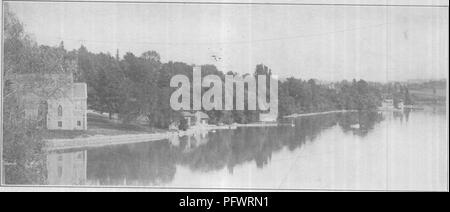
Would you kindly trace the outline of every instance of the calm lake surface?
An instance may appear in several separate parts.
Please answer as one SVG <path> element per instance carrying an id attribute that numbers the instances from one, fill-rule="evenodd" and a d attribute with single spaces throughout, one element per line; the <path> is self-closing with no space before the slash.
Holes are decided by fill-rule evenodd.
<path id="1" fill-rule="evenodd" d="M 443 190 L 447 189 L 448 163 L 448 147 L 446 113 L 442 112 L 431 111 L 352 113 L 331 114 L 297 118 L 293 120 L 295 127 L 290 124 L 292 120 L 285 120 L 288 124 L 278 127 L 256 128 L 239 128 L 235 130 L 221 130 L 178 139 L 87 149 L 72 150 L 49 153 L 47 157 L 48 182 L 51 185 L 141 186 L 188 188 L 239 188 L 262 189 L 337 189 L 392 190 Z"/>

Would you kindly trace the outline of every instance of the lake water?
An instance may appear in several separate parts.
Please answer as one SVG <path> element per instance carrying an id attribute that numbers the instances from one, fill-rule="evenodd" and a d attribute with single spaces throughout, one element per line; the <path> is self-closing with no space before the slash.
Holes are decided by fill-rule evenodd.
<path id="1" fill-rule="evenodd" d="M 47 157 L 48 181 L 49 185 L 141 186 L 148 186 L 162 188 L 238 188 L 261 189 L 341 189 L 364 190 L 446 190 L 448 174 L 448 138 L 445 112 L 431 111 L 344 113 L 304 117 L 284 121 L 289 124 L 277 127 L 257 128 L 239 128 L 235 130 L 221 130 L 178 139 L 87 149 L 70 150 L 50 153 Z"/>

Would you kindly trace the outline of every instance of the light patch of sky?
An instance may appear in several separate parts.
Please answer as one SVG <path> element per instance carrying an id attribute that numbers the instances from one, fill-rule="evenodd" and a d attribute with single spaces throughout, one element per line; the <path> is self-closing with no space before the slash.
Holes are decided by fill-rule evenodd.
<path id="1" fill-rule="evenodd" d="M 121 55 L 130 52 L 139 55 L 146 50 L 154 50 L 160 53 L 163 61 L 181 61 L 191 64 L 215 64 L 223 72 L 232 71 L 243 73 L 253 72 L 256 64 L 263 63 L 267 65 L 281 78 L 292 76 L 305 79 L 313 78 L 330 81 L 346 79 L 361 78 L 372 81 L 446 78 L 448 67 L 448 8 L 388 7 L 300 6 L 241 5 L 155 4 L 111 3 L 60 3 L 32 2 L 9 2 L 12 10 L 24 24 L 26 31 L 33 35 L 38 43 L 55 46 L 62 40 L 67 49 L 78 49 L 82 44 L 93 52 L 109 52 L 114 55 L 118 48 Z"/>

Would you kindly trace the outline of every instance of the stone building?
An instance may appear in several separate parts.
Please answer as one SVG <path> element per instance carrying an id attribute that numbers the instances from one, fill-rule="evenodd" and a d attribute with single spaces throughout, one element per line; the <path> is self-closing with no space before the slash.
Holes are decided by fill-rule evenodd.
<path id="1" fill-rule="evenodd" d="M 15 88 L 21 100 L 24 110 L 25 118 L 38 120 L 40 124 L 43 128 L 54 130 L 87 130 L 87 87 L 86 83 L 74 83 L 72 74 L 22 74 L 16 76 L 14 80 Z"/>
<path id="2" fill-rule="evenodd" d="M 77 130 L 87 130 L 87 87 L 85 83 L 72 83 L 68 85 L 68 89 L 66 95 L 60 98 L 50 99 L 47 101 L 48 105 L 47 122 L 47 129 L 54 129 Z"/>

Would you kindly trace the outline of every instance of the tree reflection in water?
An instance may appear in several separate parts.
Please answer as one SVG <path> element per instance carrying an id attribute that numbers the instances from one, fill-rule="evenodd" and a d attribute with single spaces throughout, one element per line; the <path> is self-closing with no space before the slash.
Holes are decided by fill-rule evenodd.
<path id="1" fill-rule="evenodd" d="M 182 138 L 175 137 L 167 140 L 116 146 L 97 148 L 87 150 L 86 170 L 87 176 L 87 184 L 104 185 L 126 185 L 130 186 L 155 185 L 163 185 L 171 182 L 175 175 L 177 165 L 185 166 L 195 172 L 207 172 L 226 168 L 231 174 L 237 165 L 254 161 L 258 168 L 263 168 L 269 163 L 273 154 L 285 148 L 291 151 L 301 148 L 306 141 L 313 142 L 318 135 L 325 130 L 337 125 L 345 132 L 360 136 L 365 136 L 379 122 L 383 120 L 382 114 L 375 112 L 366 112 L 364 113 L 352 113 L 332 114 L 298 118 L 294 119 L 295 127 L 284 125 L 276 127 L 256 128 L 239 128 L 235 130 L 220 130 L 214 133 L 210 132 Z M 359 124 L 359 128 L 351 127 L 355 124 Z M 71 167 L 63 167 L 63 171 L 69 169 Z"/>

